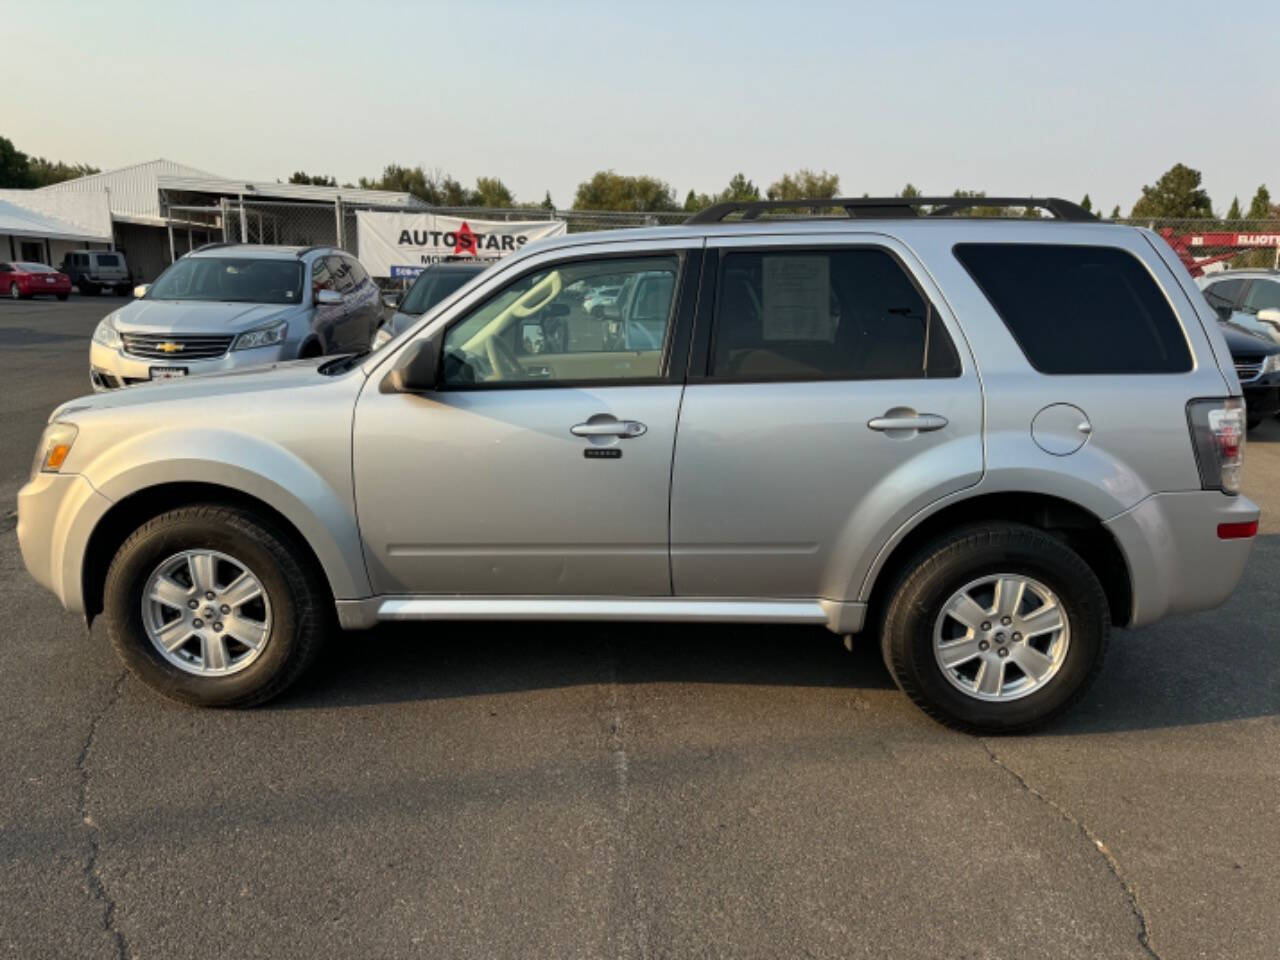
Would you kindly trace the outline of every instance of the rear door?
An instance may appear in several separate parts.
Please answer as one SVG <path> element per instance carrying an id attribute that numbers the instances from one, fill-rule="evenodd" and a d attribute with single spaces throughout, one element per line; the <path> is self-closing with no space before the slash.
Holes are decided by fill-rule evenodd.
<path id="1" fill-rule="evenodd" d="M 893 530 L 929 502 L 978 482 L 982 469 L 982 397 L 979 382 L 950 313 L 913 256 L 897 242 L 874 235 L 829 236 L 710 239 L 687 391 L 683 400 L 672 478 L 671 541 L 673 584 L 677 596 L 853 599 L 874 553 Z"/>

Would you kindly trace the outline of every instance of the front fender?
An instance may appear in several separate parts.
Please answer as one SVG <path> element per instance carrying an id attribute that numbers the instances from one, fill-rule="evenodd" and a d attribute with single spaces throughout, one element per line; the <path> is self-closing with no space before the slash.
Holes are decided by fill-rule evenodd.
<path id="1" fill-rule="evenodd" d="M 368 575 L 364 566 L 350 480 L 349 446 L 330 471 L 332 481 L 295 452 L 265 437 L 213 428 L 159 428 L 116 443 L 80 469 L 102 495 L 116 502 L 163 484 L 190 482 L 225 486 L 262 501 L 285 517 L 307 541 L 321 565 L 336 599 L 356 599 L 370 595 Z"/>

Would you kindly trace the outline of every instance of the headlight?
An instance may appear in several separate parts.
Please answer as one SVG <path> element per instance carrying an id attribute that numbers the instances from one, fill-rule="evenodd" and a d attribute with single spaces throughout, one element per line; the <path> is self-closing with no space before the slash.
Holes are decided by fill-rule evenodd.
<path id="1" fill-rule="evenodd" d="M 1276 353 L 1270 355 L 1265 358 L 1261 371 L 1262 375 L 1280 372 L 1280 353 Z"/>
<path id="2" fill-rule="evenodd" d="M 377 350 L 393 339 L 393 335 L 385 324 L 379 327 L 374 336 L 371 346 L 371 350 Z"/>
<path id="3" fill-rule="evenodd" d="M 33 462 L 31 474 L 33 479 L 39 472 L 58 473 L 69 454 L 78 431 L 77 427 L 68 423 L 55 422 L 47 426 L 42 436 Z"/>
<path id="4" fill-rule="evenodd" d="M 117 349 L 121 346 L 121 338 L 113 323 L 113 313 L 104 318 L 96 327 L 92 337 L 93 341 L 106 347 Z"/>
<path id="5" fill-rule="evenodd" d="M 232 349 L 237 350 L 261 347 L 278 344 L 284 341 L 288 325 L 287 321 L 282 320 L 270 326 L 249 331 L 239 335 L 233 345 Z"/>

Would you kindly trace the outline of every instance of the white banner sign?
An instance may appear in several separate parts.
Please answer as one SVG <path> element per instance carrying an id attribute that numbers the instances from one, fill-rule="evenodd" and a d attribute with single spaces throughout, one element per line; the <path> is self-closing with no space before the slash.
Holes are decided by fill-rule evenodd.
<path id="1" fill-rule="evenodd" d="M 359 259 L 372 276 L 411 279 L 432 263 L 458 259 L 496 260 L 515 252 L 533 240 L 565 233 L 567 224 L 562 221 L 489 221 L 434 214 L 408 214 L 367 211 L 357 211 Z"/>

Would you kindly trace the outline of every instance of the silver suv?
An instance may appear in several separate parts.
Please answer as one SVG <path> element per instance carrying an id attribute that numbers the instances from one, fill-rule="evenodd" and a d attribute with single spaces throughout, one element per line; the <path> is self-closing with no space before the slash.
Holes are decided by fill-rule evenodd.
<path id="1" fill-rule="evenodd" d="M 383 621 L 598 620 L 814 624 L 880 644 L 891 674 L 912 699 L 940 721 L 980 732 L 1022 730 L 1065 711 L 1100 670 L 1111 629 L 1222 604 L 1242 576 L 1260 512 L 1239 490 L 1244 425 L 1239 383 L 1213 314 L 1171 249 L 1150 231 L 1102 223 L 1062 200 L 990 201 L 1046 207 L 1057 219 L 966 218 L 945 199 L 823 201 L 849 217 L 759 216 L 815 203 L 716 206 L 678 227 L 575 235 L 528 245 L 373 353 L 74 400 L 54 411 L 19 499 L 18 533 L 27 568 L 71 610 L 106 617 L 111 642 L 131 671 L 159 692 L 188 704 L 245 706 L 276 696 L 308 665 L 331 624 L 363 629 Z M 645 279 L 644 328 L 656 344 L 620 336 L 582 304 L 601 276 Z"/>
<path id="2" fill-rule="evenodd" d="M 145 382 L 367 349 L 381 321 L 382 307 L 378 287 L 355 258 L 336 248 L 210 244 L 180 258 L 152 284 L 137 287 L 137 299 L 105 317 L 94 331 L 90 351 L 90 380 L 97 392 Z"/>

